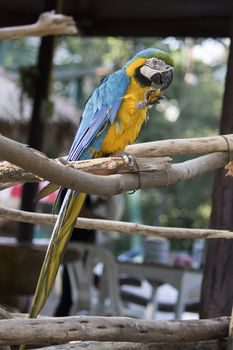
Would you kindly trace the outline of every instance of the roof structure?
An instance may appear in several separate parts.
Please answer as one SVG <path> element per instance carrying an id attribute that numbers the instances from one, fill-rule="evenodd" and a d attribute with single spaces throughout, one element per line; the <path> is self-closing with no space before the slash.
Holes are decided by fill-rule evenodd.
<path id="1" fill-rule="evenodd" d="M 233 0 L 144 0 L 143 2 L 139 0 L 118 0 L 117 2 L 112 0 L 65 0 L 63 13 L 73 16 L 81 33 L 85 36 L 176 36 L 211 37 L 226 37 L 230 36 L 232 16 L 233 14 Z M 0 27 L 34 23 L 43 11 L 44 5 L 44 0 L 30 1 L 32 0 L 21 0 L 19 5 L 17 0 L 0 1 Z"/>
<path id="2" fill-rule="evenodd" d="M 22 96 L 21 88 L 18 83 L 16 79 L 11 75 L 2 69 L 0 69 L 0 83 L 1 87 L 0 102 L 0 126 L 3 124 L 15 125 L 13 126 L 19 125 L 28 124 L 31 118 L 32 110 L 32 100 L 25 95 Z M 66 124 L 70 124 L 76 127 L 79 123 L 81 112 L 69 101 L 61 97 L 56 96 L 52 96 L 51 100 L 53 101 L 54 107 L 52 115 L 48 122 L 49 123 L 61 125 Z"/>
<path id="3" fill-rule="evenodd" d="M 28 143 L 28 138 L 29 126 L 31 119 L 33 105 L 33 101 L 24 94 L 22 97 L 21 88 L 17 80 L 11 75 L 2 69 L 0 69 L 0 84 L 1 88 L 0 101 L 0 132 L 5 136 Z M 54 152 L 54 154 L 63 154 L 70 146 L 80 120 L 81 112 L 71 102 L 64 98 L 57 96 L 52 96 L 53 108 L 52 115 L 44 122 L 45 130 L 44 139 L 45 137 L 44 151 L 49 153 Z"/>

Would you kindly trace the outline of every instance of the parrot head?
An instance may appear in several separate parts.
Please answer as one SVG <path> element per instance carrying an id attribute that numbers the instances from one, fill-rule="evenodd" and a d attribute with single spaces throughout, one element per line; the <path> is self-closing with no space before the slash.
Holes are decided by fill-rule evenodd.
<path id="1" fill-rule="evenodd" d="M 163 51 L 152 48 L 151 48 L 138 52 L 124 67 L 126 73 L 129 77 L 133 78 L 141 85 L 145 86 L 149 86 L 153 83 L 161 90 L 165 89 L 169 86 L 172 81 L 173 77 L 173 61 L 170 55 Z"/>

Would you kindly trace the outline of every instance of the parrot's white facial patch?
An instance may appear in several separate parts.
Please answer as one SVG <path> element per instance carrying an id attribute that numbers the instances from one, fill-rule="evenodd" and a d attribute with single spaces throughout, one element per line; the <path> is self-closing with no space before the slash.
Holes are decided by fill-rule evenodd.
<path id="1" fill-rule="evenodd" d="M 146 65 L 142 66 L 140 69 L 140 73 L 144 76 L 150 80 L 151 80 L 151 78 L 155 73 L 155 72 L 154 68 L 152 68 Z"/>
<path id="2" fill-rule="evenodd" d="M 163 61 L 155 58 L 149 58 L 144 65 L 140 68 L 140 72 L 141 74 L 152 82 L 158 85 L 161 89 L 165 89 L 170 83 L 172 81 L 173 73 L 173 67 L 167 64 Z"/>

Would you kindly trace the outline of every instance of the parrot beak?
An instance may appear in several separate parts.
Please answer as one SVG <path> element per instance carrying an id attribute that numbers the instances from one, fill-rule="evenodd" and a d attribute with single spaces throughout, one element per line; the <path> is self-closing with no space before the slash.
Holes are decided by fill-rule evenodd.
<path id="1" fill-rule="evenodd" d="M 157 85 L 159 85 L 161 86 L 160 89 L 163 90 L 167 88 L 171 83 L 173 78 L 173 69 L 171 66 L 170 69 L 164 70 L 166 71 L 157 72 L 152 76 L 151 76 L 150 80 Z"/>
<path id="2" fill-rule="evenodd" d="M 145 65 L 143 65 L 140 69 L 140 73 L 148 79 L 153 83 L 157 85 L 160 90 L 163 90 L 167 88 L 171 83 L 173 78 L 173 67 L 165 63 L 164 61 L 153 58 L 149 58 L 151 59 L 148 59 Z"/>

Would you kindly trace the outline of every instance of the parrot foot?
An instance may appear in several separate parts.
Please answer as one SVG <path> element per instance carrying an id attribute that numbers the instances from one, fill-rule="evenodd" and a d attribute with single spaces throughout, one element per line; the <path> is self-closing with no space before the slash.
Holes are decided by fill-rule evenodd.
<path id="1" fill-rule="evenodd" d="M 136 108 L 141 109 L 147 108 L 150 109 L 156 105 L 160 103 L 161 100 L 165 98 L 164 96 L 161 96 L 161 92 L 160 89 L 149 88 L 145 93 L 145 98 L 144 100 L 139 102 L 136 106 Z"/>
<path id="2" fill-rule="evenodd" d="M 129 154 L 126 152 L 120 152 L 122 153 L 118 153 L 113 156 L 121 157 L 125 162 L 127 166 L 128 165 L 131 169 L 129 170 L 135 170 L 135 162 L 136 162 L 134 158 Z"/>
<path id="3" fill-rule="evenodd" d="M 135 158 L 131 155 L 126 152 L 121 152 L 123 153 L 116 154 L 116 156 L 122 157 L 128 166 L 129 165 L 131 168 L 132 172 L 136 173 L 138 176 L 138 187 L 134 190 L 128 193 L 131 194 L 135 193 L 138 189 L 142 188 L 141 187 L 141 179 L 140 170 L 137 162 Z"/>

